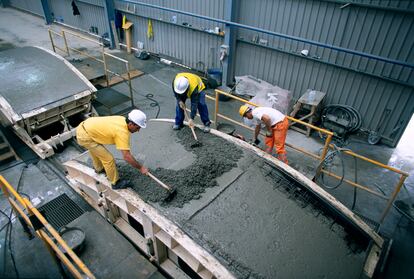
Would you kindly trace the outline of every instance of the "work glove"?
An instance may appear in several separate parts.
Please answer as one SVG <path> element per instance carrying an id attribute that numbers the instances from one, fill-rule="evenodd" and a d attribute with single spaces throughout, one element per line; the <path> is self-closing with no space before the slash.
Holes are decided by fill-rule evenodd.
<path id="1" fill-rule="evenodd" d="M 194 122 L 191 118 L 188 122 L 189 127 L 194 128 L 195 126 Z"/>
<path id="2" fill-rule="evenodd" d="M 260 140 L 258 139 L 254 139 L 256 140 L 250 140 L 248 143 L 256 147 L 258 147 L 259 143 L 260 145 Z"/>
<path id="3" fill-rule="evenodd" d="M 271 131 L 266 131 L 266 137 L 272 137 L 273 136 L 273 132 Z"/>
<path id="4" fill-rule="evenodd" d="M 147 175 L 148 171 L 149 170 L 145 167 L 143 166 L 142 165 L 140 169 L 139 169 L 141 173 L 141 174 L 146 175 Z"/>

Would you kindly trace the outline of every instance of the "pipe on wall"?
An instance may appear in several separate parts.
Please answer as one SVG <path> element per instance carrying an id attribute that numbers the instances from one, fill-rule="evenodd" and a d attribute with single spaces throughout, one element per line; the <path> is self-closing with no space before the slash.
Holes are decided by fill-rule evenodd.
<path id="1" fill-rule="evenodd" d="M 397 60 L 392 59 L 370 54 L 345 48 L 335 46 L 297 37 L 284 34 L 260 28 L 247 25 L 225 20 L 219 19 L 178 10 L 150 4 L 128 0 L 117 0 L 123 2 L 130 3 L 147 7 L 166 11 L 181 14 L 198 18 L 210 21 L 221 23 L 229 26 L 233 26 L 245 29 L 267 34 L 279 37 L 313 45 L 326 48 L 359 56 L 393 64 L 411 68 L 414 69 L 414 64 Z"/>
<path id="2" fill-rule="evenodd" d="M 342 5 L 341 8 L 352 7 L 359 7 L 371 9 L 375 9 L 393 12 L 401 13 L 414 14 L 414 10 L 404 9 L 405 8 L 390 7 L 377 5 L 365 3 L 355 2 L 351 1 L 335 0 L 320 0 L 318 1 Z"/>

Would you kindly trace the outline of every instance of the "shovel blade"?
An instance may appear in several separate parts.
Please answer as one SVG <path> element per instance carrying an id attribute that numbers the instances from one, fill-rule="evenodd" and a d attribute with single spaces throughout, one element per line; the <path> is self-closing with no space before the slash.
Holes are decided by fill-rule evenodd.
<path id="1" fill-rule="evenodd" d="M 165 202 L 169 202 L 170 201 L 175 197 L 177 193 L 175 189 L 170 189 L 172 190 L 168 191 L 168 194 L 164 200 Z"/>

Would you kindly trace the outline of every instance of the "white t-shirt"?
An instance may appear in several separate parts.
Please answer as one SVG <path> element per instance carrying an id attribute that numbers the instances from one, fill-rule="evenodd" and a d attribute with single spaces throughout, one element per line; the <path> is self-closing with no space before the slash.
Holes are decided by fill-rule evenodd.
<path id="1" fill-rule="evenodd" d="M 262 123 L 262 121 L 261 119 L 264 114 L 269 116 L 271 120 L 271 124 L 272 126 L 284 120 L 285 117 L 286 116 L 277 110 L 269 107 L 257 107 L 252 110 L 252 114 L 254 119 L 256 120 L 258 125 Z"/>

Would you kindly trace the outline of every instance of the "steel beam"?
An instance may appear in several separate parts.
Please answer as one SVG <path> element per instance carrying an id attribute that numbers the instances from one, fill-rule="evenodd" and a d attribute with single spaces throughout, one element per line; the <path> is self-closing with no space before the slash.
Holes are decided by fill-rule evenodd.
<path id="1" fill-rule="evenodd" d="M 114 39 L 115 34 L 113 34 L 111 25 L 111 21 L 114 21 L 115 19 L 115 10 L 114 1 L 112 0 L 107 0 L 103 1 L 105 13 L 105 21 L 108 31 L 109 36 L 110 44 L 111 49 L 115 48 L 115 37 Z"/>
<path id="2" fill-rule="evenodd" d="M 53 19 L 49 5 L 48 1 L 46 0 L 41 0 L 42 10 L 43 8 L 44 17 L 46 24 L 49 25 L 52 23 L 53 23 Z"/>
<path id="3" fill-rule="evenodd" d="M 232 83 L 233 79 L 234 61 L 235 54 L 236 48 L 236 32 L 237 32 L 236 28 L 228 24 L 225 24 L 225 28 L 224 45 L 228 46 L 227 56 L 223 59 L 222 80 L 222 85 L 225 86 Z M 224 16 L 226 21 L 234 22 L 235 18 L 235 14 L 236 16 L 235 10 L 236 0 L 225 0 L 225 7 Z"/>

